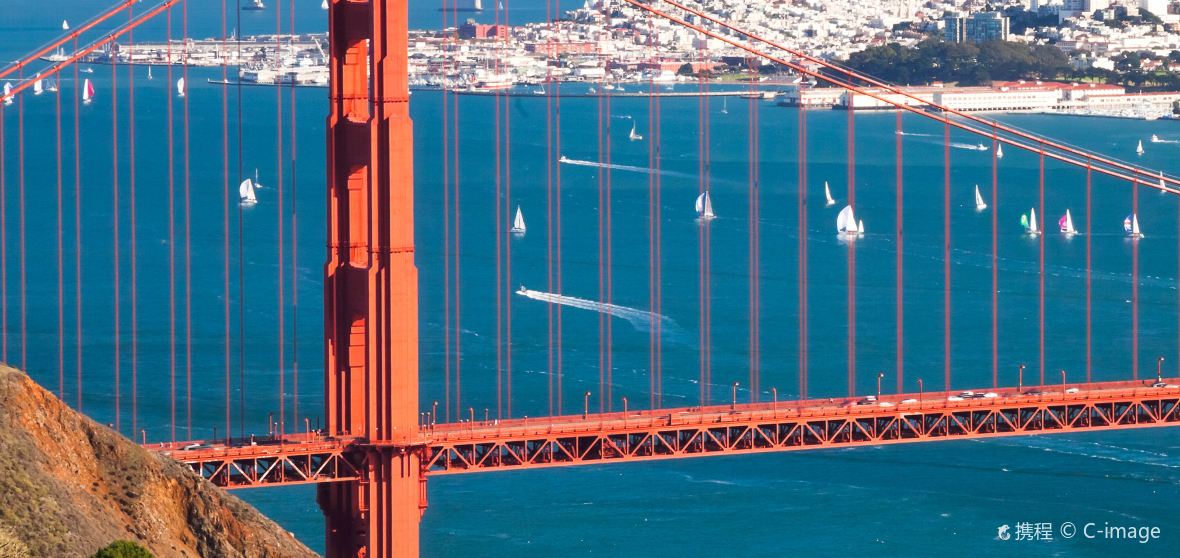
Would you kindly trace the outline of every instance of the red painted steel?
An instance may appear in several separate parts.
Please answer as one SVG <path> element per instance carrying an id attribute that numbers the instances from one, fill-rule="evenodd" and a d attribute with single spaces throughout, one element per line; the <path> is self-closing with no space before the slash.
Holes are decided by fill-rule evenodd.
<path id="1" fill-rule="evenodd" d="M 361 556 L 383 558 L 418 556 L 418 521 L 425 501 L 420 452 L 406 449 L 418 442 L 418 378 L 417 271 L 414 263 L 412 142 L 407 69 L 407 0 L 332 0 L 329 5 L 331 105 L 328 127 L 328 230 L 329 258 L 325 268 L 325 400 L 328 435 L 354 437 L 347 458 L 360 467 L 356 480 L 319 486 L 318 500 L 326 515 L 327 557 Z"/>
<path id="2" fill-rule="evenodd" d="M 1180 387 L 1151 388 L 1153 380 L 1091 383 L 1000 389 L 970 397 L 961 392 L 935 392 L 883 395 L 878 402 L 856 398 L 799 400 L 490 421 L 439 424 L 419 431 L 416 444 L 373 444 L 356 437 L 323 436 L 317 433 L 293 434 L 275 438 L 238 440 L 228 445 L 185 442 L 148 446 L 188 465 L 193 471 L 219 485 L 230 488 L 283 484 L 325 483 L 335 487 L 362 477 L 363 466 L 351 448 L 361 446 L 416 453 L 425 476 L 547 467 L 886 444 L 1168 426 L 1180 426 Z"/>

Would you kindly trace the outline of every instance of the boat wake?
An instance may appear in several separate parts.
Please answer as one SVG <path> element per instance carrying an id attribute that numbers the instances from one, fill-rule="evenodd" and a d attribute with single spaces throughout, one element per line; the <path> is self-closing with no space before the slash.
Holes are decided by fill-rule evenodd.
<path id="1" fill-rule="evenodd" d="M 924 133 L 897 131 L 896 134 L 901 136 L 914 137 L 941 137 L 940 135 Z"/>
<path id="2" fill-rule="evenodd" d="M 647 174 L 651 174 L 655 173 L 666 176 L 691 179 L 696 177 L 690 174 L 673 171 L 661 170 L 657 170 L 645 167 L 608 163 L 586 160 L 571 159 L 563 156 L 559 159 L 559 163 L 570 165 L 597 168 L 602 168 Z"/>
<path id="3" fill-rule="evenodd" d="M 635 328 L 642 331 L 651 331 L 657 322 L 660 326 L 661 331 L 671 334 L 679 330 L 679 326 L 671 318 L 655 313 L 635 308 L 546 292 L 532 290 L 521 287 L 516 294 L 535 300 L 607 314 L 626 320 Z"/>
<path id="4" fill-rule="evenodd" d="M 987 151 L 991 149 L 983 144 L 971 144 L 965 143 L 951 142 L 950 146 L 957 149 L 962 149 L 976 151 Z"/>

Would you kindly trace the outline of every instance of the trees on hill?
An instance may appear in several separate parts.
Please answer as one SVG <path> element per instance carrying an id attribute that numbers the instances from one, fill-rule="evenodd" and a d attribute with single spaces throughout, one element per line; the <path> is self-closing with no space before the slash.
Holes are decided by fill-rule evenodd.
<path id="1" fill-rule="evenodd" d="M 938 81 L 972 85 L 986 84 L 994 80 L 1051 79 L 1069 71 L 1068 58 L 1058 49 L 1052 46 L 1000 41 L 993 41 L 976 44 L 952 43 L 934 39 L 927 39 L 910 48 L 894 43 L 869 48 L 851 55 L 845 63 L 850 68 L 893 83 L 905 85 L 922 84 Z"/>

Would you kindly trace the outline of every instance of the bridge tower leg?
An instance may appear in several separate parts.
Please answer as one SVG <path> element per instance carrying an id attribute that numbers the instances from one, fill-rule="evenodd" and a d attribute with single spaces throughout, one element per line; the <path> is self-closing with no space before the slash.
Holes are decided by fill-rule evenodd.
<path id="1" fill-rule="evenodd" d="M 407 0 L 329 0 L 330 113 L 327 126 L 328 164 L 328 259 L 325 270 L 325 396 L 327 434 L 357 437 L 352 461 L 364 464 L 361 481 L 320 484 L 317 498 L 325 514 L 327 557 L 401 558 L 418 556 L 419 522 L 425 503 L 425 485 L 418 448 L 418 383 L 417 272 L 414 262 L 413 212 L 412 125 L 408 110 L 407 40 Z"/>

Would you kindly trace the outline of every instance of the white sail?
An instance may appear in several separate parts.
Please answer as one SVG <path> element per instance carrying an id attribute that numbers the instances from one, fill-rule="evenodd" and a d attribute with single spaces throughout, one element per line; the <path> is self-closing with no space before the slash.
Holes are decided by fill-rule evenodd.
<path id="1" fill-rule="evenodd" d="M 723 106 L 721 110 L 721 114 L 728 114 L 727 103 L 727 98 L 723 96 Z"/>
<path id="2" fill-rule="evenodd" d="M 11 95 L 12 90 L 12 86 L 10 82 L 6 82 L 4 86 L 3 91 L 5 97 L 4 102 L 5 105 L 9 105 L 13 104 L 13 98 Z"/>
<path id="3" fill-rule="evenodd" d="M 1076 229 L 1074 225 L 1070 211 L 1067 209 L 1066 213 L 1061 221 L 1060 231 L 1068 235 L 1076 234 Z"/>
<path id="4" fill-rule="evenodd" d="M 63 19 L 62 24 L 62 29 L 65 30 L 69 30 L 70 28 L 68 21 Z"/>
<path id="5" fill-rule="evenodd" d="M 323 0 L 321 7 L 322 10 L 328 10 L 329 8 L 328 0 Z"/>
<path id="6" fill-rule="evenodd" d="M 643 136 L 637 133 L 636 124 L 633 120 L 633 125 L 628 138 L 632 141 L 643 141 Z"/>
<path id="7" fill-rule="evenodd" d="M 703 214 L 705 193 L 702 193 L 696 198 L 694 206 L 694 210 L 698 215 Z"/>
<path id="8" fill-rule="evenodd" d="M 712 207 L 711 198 L 707 190 L 703 195 L 703 210 L 700 215 L 702 219 L 713 219 L 715 215 Z"/>
<path id="9" fill-rule="evenodd" d="M 177 92 L 179 97 L 185 97 L 186 93 L 186 83 L 184 77 L 180 77 L 176 83 Z"/>
<path id="10" fill-rule="evenodd" d="M 1035 208 L 1030 208 L 1030 214 L 1028 228 L 1028 232 L 1034 235 L 1039 234 L 1039 231 Z"/>
<path id="11" fill-rule="evenodd" d="M 827 181 L 825 181 L 824 186 L 825 195 L 826 201 L 826 206 L 831 206 L 836 204 L 836 200 L 834 200 L 831 194 L 829 185 Z"/>
<path id="12" fill-rule="evenodd" d="M 256 195 L 252 179 L 246 178 L 240 185 L 239 190 L 240 200 L 243 205 L 252 205 L 258 202 Z"/>
<path id="13" fill-rule="evenodd" d="M 82 95 L 82 99 L 85 104 L 89 104 L 92 102 L 94 95 L 94 87 L 91 81 L 87 77 L 84 81 Z"/>
<path id="14" fill-rule="evenodd" d="M 152 66 L 149 65 L 147 71 L 147 78 L 148 80 L 152 80 L 154 79 L 152 71 Z"/>
<path id="15" fill-rule="evenodd" d="M 1140 140 L 1137 145 L 1136 152 L 1136 153 L 1141 155 L 1145 152 L 1142 141 Z"/>
<path id="16" fill-rule="evenodd" d="M 520 206 L 518 205 L 511 230 L 511 232 L 518 233 L 522 233 L 522 234 L 526 232 L 526 226 Z"/>
<path id="17" fill-rule="evenodd" d="M 1132 214 L 1132 226 L 1131 235 L 1135 237 L 1141 237 L 1143 236 L 1140 230 L 1139 223 L 1137 219 L 1137 214 Z"/>
<path id="18" fill-rule="evenodd" d="M 43 80 L 39 78 L 35 80 L 33 87 L 34 95 L 40 95 L 44 90 Z"/>
<path id="19" fill-rule="evenodd" d="M 836 221 L 837 232 L 841 234 L 850 235 L 856 235 L 860 230 L 860 225 L 855 217 L 853 209 L 849 206 L 845 206 L 838 215 Z"/>
<path id="20" fill-rule="evenodd" d="M 977 211 L 982 211 L 987 209 L 987 205 L 984 201 L 981 195 L 978 185 L 976 185 L 974 194 L 975 196 L 975 206 Z"/>
<path id="21" fill-rule="evenodd" d="M 996 153 L 996 158 L 1003 158 L 1003 153 L 1002 144 L 998 144 L 997 146 Z"/>
<path id="22" fill-rule="evenodd" d="M 863 235 L 865 231 L 863 220 L 859 220 L 857 224 L 857 233 Z"/>

